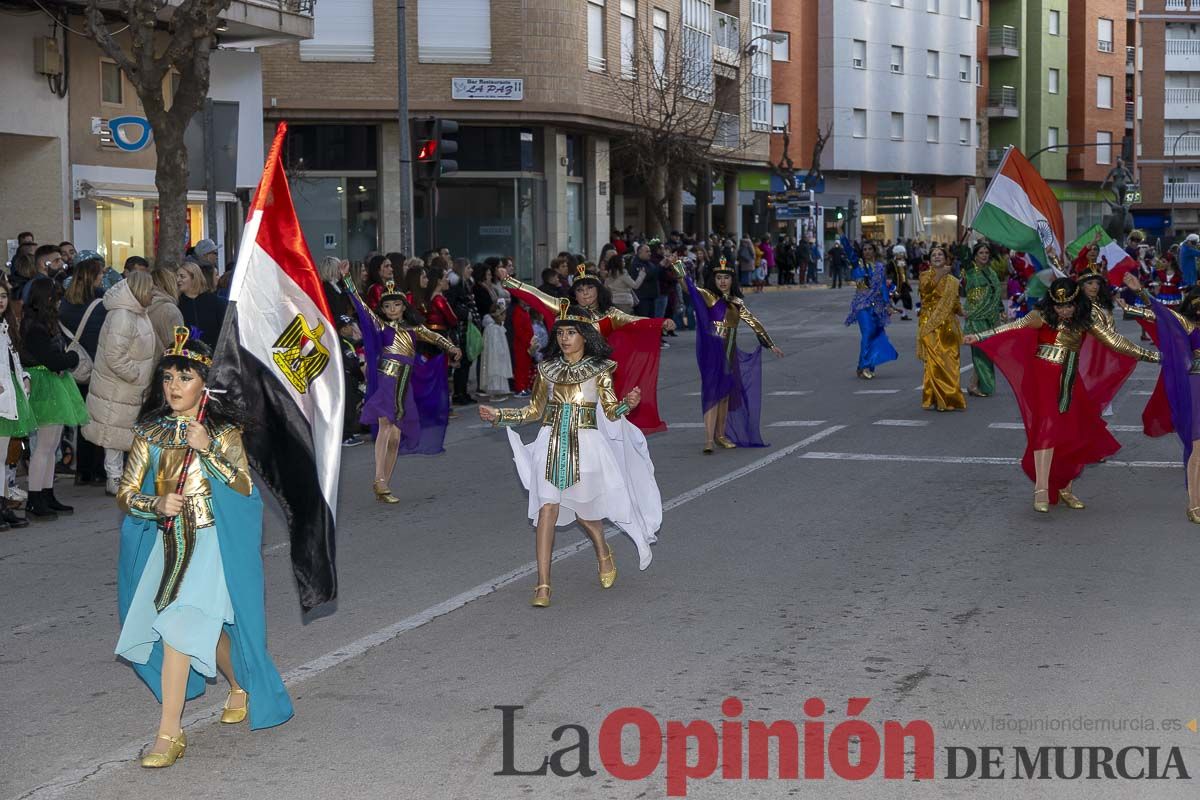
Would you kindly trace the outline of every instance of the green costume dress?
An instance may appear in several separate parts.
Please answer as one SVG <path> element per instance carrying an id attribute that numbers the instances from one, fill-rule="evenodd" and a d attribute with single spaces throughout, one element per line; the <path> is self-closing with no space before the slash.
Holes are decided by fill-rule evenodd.
<path id="1" fill-rule="evenodd" d="M 966 319 L 963 326 L 966 333 L 971 334 L 987 331 L 1005 321 L 1004 308 L 1004 285 L 993 264 L 980 269 L 972 261 L 963 271 L 966 296 Z M 977 348 L 972 347 L 972 360 L 977 379 L 978 392 L 990 396 L 995 390 L 995 373 L 992 361 Z"/>

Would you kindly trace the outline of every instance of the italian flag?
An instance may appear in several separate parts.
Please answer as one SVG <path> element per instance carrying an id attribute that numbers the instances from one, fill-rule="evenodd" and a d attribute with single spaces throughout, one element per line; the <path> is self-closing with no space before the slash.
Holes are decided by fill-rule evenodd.
<path id="1" fill-rule="evenodd" d="M 210 382 L 254 422 L 243 435 L 249 461 L 278 500 L 288 521 L 291 559 L 302 608 L 306 611 L 336 598 L 335 525 L 341 449 L 344 382 L 337 328 L 323 291 L 323 285 L 305 241 L 293 205 L 281 155 L 287 124 L 280 122 L 246 223 L 231 286 L 229 306 L 214 357 Z"/>
<path id="2" fill-rule="evenodd" d="M 1124 274 L 1138 267 L 1135 260 L 1114 240 L 1109 236 L 1099 224 L 1095 224 L 1082 234 L 1067 247 L 1067 255 L 1073 262 L 1095 241 L 1099 249 L 1097 260 L 1106 264 L 1109 284 L 1120 285 Z"/>
<path id="3" fill-rule="evenodd" d="M 1033 254 L 1044 265 L 1053 264 L 1055 259 L 1061 260 L 1063 250 L 1064 226 L 1061 208 L 1050 187 L 1026 158 L 1016 147 L 1009 146 L 982 199 L 980 208 L 969 227 L 994 242 L 1014 250 Z"/>

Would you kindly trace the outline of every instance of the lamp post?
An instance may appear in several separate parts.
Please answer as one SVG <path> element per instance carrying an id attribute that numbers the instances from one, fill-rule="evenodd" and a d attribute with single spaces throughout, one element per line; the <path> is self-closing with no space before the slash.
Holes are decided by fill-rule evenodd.
<path id="1" fill-rule="evenodd" d="M 1180 141 L 1184 136 L 1198 134 L 1200 131 L 1190 129 L 1176 136 L 1173 142 L 1171 150 L 1171 165 L 1172 173 L 1176 172 L 1177 164 L 1177 148 Z M 1173 236 L 1175 233 L 1175 210 L 1176 194 L 1173 186 L 1170 193 L 1170 198 L 1169 205 L 1171 217 L 1171 230 Z M 1164 187 L 1172 184 L 1168 184 L 1164 175 Z"/>
<path id="2" fill-rule="evenodd" d="M 774 44 L 782 43 L 788 39 L 788 35 L 784 33 L 775 31 L 771 31 L 754 37 L 748 41 L 743 50 L 744 54 L 749 57 L 755 55 L 761 49 L 754 43 L 761 40 Z"/>

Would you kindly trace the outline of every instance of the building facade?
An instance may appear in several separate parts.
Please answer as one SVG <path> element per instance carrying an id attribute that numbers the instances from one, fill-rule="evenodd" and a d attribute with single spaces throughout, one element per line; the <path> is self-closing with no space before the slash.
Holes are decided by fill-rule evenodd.
<path id="1" fill-rule="evenodd" d="M 821 165 L 827 179 L 827 205 L 843 205 L 851 196 L 860 199 L 862 233 L 882 240 L 908 237 L 955 241 L 968 186 L 974 182 L 976 162 L 976 31 L 980 4 L 972 0 L 928 0 L 891 4 L 848 0 L 821 0 L 818 48 L 819 117 L 822 128 L 829 126 L 832 132 Z M 911 179 L 919 213 L 910 215 L 874 214 L 878 182 Z"/>

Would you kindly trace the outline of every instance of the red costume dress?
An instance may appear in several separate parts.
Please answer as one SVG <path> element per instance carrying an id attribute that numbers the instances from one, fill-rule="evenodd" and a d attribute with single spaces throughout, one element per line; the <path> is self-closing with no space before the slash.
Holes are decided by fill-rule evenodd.
<path id="1" fill-rule="evenodd" d="M 1093 324 L 1085 331 L 1051 325 L 1035 310 L 1018 320 L 975 335 L 981 337 L 976 346 L 986 353 L 1000 369 L 1014 389 L 1028 439 L 1021 465 L 1030 480 L 1036 480 L 1033 457 L 1034 451 L 1054 449 L 1049 479 L 1049 502 L 1057 504 L 1060 490 L 1064 489 L 1088 466 L 1114 454 L 1121 448 L 1101 418 L 1101 408 L 1083 380 L 1077 380 L 1082 346 L 1087 338 L 1094 337 L 1098 343 L 1117 353 L 1141 360 L 1157 362 L 1160 354 L 1138 346 L 1106 327 Z M 1093 374 L 1092 381 L 1103 381 L 1106 376 Z"/>

